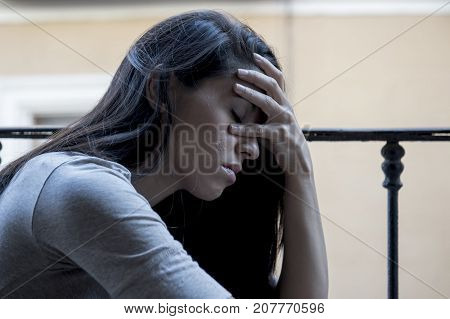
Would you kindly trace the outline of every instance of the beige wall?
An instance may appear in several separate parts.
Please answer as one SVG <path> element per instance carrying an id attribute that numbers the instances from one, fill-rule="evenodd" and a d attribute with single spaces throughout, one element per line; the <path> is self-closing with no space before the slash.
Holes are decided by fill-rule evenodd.
<path id="1" fill-rule="evenodd" d="M 421 127 L 450 126 L 450 16 L 436 16 L 423 22 L 314 94 L 295 106 L 300 123 L 314 128 L 323 127 Z M 380 186 L 384 178 L 381 169 L 381 143 L 333 143 L 317 142 L 311 144 L 329 259 L 331 298 L 384 298 L 386 294 L 386 225 L 386 191 Z M 448 197 L 450 193 L 450 143 L 403 143 L 407 153 L 404 158 L 405 170 L 402 176 L 404 186 L 400 193 L 399 239 L 400 263 L 403 269 L 399 269 L 401 298 L 442 298 L 433 288 L 448 296 L 450 295 L 450 237 L 449 232 L 450 218 Z M 251 16 L 240 13 L 239 17 L 251 24 L 277 51 L 287 74 L 289 93 L 292 103 L 299 101 L 320 86 L 397 35 L 422 17 L 420 16 L 313 17 L 295 16 L 287 21 L 280 15 Z M 99 66 L 93 65 L 35 26 L 28 24 L 0 24 L 1 53 L 0 76 L 48 74 L 78 74 L 103 72 L 100 67 L 112 75 L 133 40 L 147 28 L 163 17 L 108 21 L 83 21 L 39 23 L 50 33 Z"/>

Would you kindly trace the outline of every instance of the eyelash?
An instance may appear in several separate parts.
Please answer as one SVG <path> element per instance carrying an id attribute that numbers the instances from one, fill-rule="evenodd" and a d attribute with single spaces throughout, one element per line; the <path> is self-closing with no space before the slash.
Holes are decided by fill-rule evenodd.
<path id="1" fill-rule="evenodd" d="M 241 123 L 241 121 L 238 115 L 233 111 L 231 111 L 231 113 L 234 119 L 237 123 Z"/>

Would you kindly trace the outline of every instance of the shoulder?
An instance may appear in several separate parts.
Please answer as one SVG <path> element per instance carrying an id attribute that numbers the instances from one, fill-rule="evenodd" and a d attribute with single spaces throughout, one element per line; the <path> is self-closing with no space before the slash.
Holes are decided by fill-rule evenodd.
<path id="1" fill-rule="evenodd" d="M 56 152 L 39 155 L 39 160 L 49 163 L 53 162 L 53 169 L 50 173 L 45 183 L 46 188 L 56 187 L 55 191 L 62 190 L 58 192 L 70 190 L 72 194 L 82 191 L 88 191 L 99 187 L 104 188 L 123 186 L 131 186 L 131 173 L 127 168 L 120 164 L 115 162 L 76 152 Z"/>
<path id="2" fill-rule="evenodd" d="M 76 156 L 56 167 L 48 177 L 37 200 L 33 214 L 33 230 L 38 238 L 47 238 L 47 242 L 55 242 L 60 239 L 75 238 L 82 235 L 80 231 L 88 237 L 95 233 L 106 225 L 112 225 L 120 222 L 121 227 L 120 231 L 136 231 L 136 227 L 127 227 L 137 221 L 142 224 L 147 223 L 156 223 L 167 227 L 160 217 L 151 207 L 148 201 L 140 194 L 136 190 L 131 183 L 129 172 L 126 168 L 119 164 L 88 156 Z"/>
<path id="3" fill-rule="evenodd" d="M 52 174 L 64 172 L 73 176 L 83 176 L 90 173 L 104 173 L 117 176 L 120 178 L 124 178 L 129 181 L 131 180 L 131 172 L 124 166 L 116 162 L 85 154 L 78 152 L 51 152 L 49 153 L 41 154 L 32 160 L 38 163 L 43 162 L 54 166 L 54 170 Z"/>
<path id="4" fill-rule="evenodd" d="M 128 209 L 139 204 L 149 204 L 141 195 L 137 193 L 131 182 L 131 174 L 129 170 L 118 163 L 79 153 L 79 154 L 72 155 L 57 165 L 48 176 L 43 186 L 35 210 L 64 212 L 86 210 L 93 213 L 97 211 L 105 212 L 124 208 L 126 205 Z M 48 156 L 56 156 L 49 153 Z"/>

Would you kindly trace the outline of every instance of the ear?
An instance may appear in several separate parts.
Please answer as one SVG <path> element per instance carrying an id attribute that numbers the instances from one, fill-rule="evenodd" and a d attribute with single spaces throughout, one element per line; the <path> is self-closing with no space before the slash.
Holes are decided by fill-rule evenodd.
<path id="1" fill-rule="evenodd" d="M 158 81 L 160 81 L 159 76 L 156 74 L 152 74 L 150 78 L 147 80 L 146 91 L 146 100 L 148 101 L 149 107 L 155 108 L 158 106 L 157 101 L 157 97 Z M 162 118 L 166 118 L 167 116 L 167 108 L 166 104 L 160 104 L 159 106 Z"/>
<path id="2" fill-rule="evenodd" d="M 157 93 L 156 95 L 157 89 L 157 82 L 158 80 L 157 75 L 154 74 L 153 73 L 147 81 L 146 86 L 146 90 L 145 95 L 146 93 L 146 99 L 148 102 L 150 106 L 156 106 L 157 102 Z"/>

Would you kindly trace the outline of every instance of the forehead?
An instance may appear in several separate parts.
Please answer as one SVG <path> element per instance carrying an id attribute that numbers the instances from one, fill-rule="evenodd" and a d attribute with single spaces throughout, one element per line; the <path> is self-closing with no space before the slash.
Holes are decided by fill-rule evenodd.
<path id="1" fill-rule="evenodd" d="M 233 89 L 233 84 L 238 83 L 245 86 L 262 93 L 265 94 L 264 90 L 249 82 L 239 79 L 236 74 L 236 71 L 232 71 L 226 74 L 208 79 L 202 83 L 203 90 L 202 91 L 206 94 L 211 95 L 215 95 L 216 100 L 224 103 L 231 104 L 230 106 L 235 106 L 245 108 L 245 112 L 254 113 L 262 112 L 261 109 L 246 99 L 237 94 Z M 261 70 L 256 67 L 247 67 L 247 68 L 263 73 Z"/>

